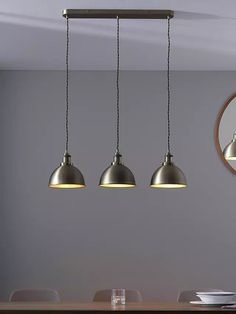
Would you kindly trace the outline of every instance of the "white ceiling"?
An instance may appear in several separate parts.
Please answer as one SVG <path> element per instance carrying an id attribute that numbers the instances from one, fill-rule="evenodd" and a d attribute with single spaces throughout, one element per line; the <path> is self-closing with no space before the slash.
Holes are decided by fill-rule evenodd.
<path id="1" fill-rule="evenodd" d="M 172 50 L 171 69 L 176 70 L 236 70 L 236 0 L 97 0 L 0 0 L 0 69 L 12 69 L 42 70 L 53 69 L 57 70 L 64 69 L 65 39 L 65 20 L 61 15 L 62 9 L 69 8 L 78 8 L 165 9 L 176 10 L 176 17 L 171 21 L 172 29 Z M 120 24 L 121 32 L 121 69 L 134 70 L 166 70 L 166 35 L 167 25 L 165 20 L 121 20 Z M 70 68 L 84 70 L 111 70 L 115 68 L 115 34 L 116 21 L 110 20 L 71 20 Z"/>

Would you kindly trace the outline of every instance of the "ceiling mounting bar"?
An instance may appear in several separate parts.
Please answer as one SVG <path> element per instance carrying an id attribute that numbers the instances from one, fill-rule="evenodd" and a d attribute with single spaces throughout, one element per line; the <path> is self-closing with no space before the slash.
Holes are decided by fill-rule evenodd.
<path id="1" fill-rule="evenodd" d="M 127 9 L 129 10 L 123 9 L 124 10 L 118 9 L 66 9 L 62 11 L 62 16 L 66 18 L 83 19 L 111 19 L 119 17 L 121 19 L 167 19 L 167 17 L 172 18 L 173 18 L 174 14 L 174 11 L 170 10 L 139 10 Z"/>

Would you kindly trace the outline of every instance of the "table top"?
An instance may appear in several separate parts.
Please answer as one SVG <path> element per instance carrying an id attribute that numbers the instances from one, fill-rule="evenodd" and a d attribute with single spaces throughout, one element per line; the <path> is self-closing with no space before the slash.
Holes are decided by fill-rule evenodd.
<path id="1" fill-rule="evenodd" d="M 56 312 L 68 312 L 72 311 L 79 312 L 111 312 L 120 311 L 143 312 L 147 312 L 149 311 L 161 313 L 162 312 L 172 312 L 170 313 L 179 312 L 177 313 L 186 312 L 205 312 L 203 313 L 211 312 L 211 314 L 217 312 L 236 311 L 236 309 L 231 310 L 212 307 L 193 306 L 193 305 L 186 303 L 171 303 L 167 302 L 159 303 L 129 303 L 125 305 L 113 306 L 107 302 L 94 302 L 88 303 L 66 302 L 57 303 L 37 302 L 10 302 L 8 303 L 0 303 L 0 313 L 7 312 L 12 312 L 27 311 L 28 313 L 33 312 L 49 311 Z"/>

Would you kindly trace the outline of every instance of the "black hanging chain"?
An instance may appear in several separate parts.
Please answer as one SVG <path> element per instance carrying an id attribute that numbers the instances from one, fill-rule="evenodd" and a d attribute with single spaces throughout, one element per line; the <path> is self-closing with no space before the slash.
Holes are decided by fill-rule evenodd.
<path id="1" fill-rule="evenodd" d="M 65 152 L 68 153 L 69 135 L 69 124 L 68 120 L 69 110 L 69 19 L 67 16 L 66 21 L 67 28 L 66 35 L 66 114 L 65 123 L 66 139 L 65 148 Z"/>
<path id="2" fill-rule="evenodd" d="M 170 37 L 170 18 L 168 15 L 167 19 L 168 23 L 168 30 L 167 34 L 168 40 L 168 46 L 167 63 L 167 120 L 168 136 L 167 140 L 168 144 L 168 154 L 171 154 L 170 149 L 170 131 L 171 133 L 170 126 L 170 105 L 171 99 L 170 82 L 170 50 L 171 46 Z"/>
<path id="3" fill-rule="evenodd" d="M 116 104 L 117 110 L 117 115 L 116 134 L 117 138 L 116 147 L 116 151 L 119 155 L 120 134 L 120 109 L 119 105 L 120 95 L 119 81 L 120 69 L 120 31 L 119 18 L 117 15 L 117 61 L 116 78 L 116 82 L 117 100 Z"/>

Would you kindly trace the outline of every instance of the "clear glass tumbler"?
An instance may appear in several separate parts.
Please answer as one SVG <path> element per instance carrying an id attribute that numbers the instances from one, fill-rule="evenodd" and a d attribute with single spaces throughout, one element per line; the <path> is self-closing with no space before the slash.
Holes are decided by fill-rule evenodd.
<path id="1" fill-rule="evenodd" d="M 125 305 L 125 289 L 112 289 L 111 298 L 111 304 L 114 305 Z"/>

